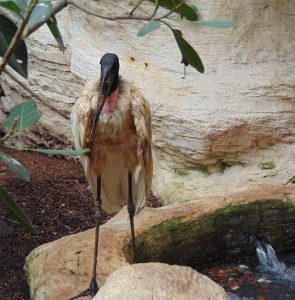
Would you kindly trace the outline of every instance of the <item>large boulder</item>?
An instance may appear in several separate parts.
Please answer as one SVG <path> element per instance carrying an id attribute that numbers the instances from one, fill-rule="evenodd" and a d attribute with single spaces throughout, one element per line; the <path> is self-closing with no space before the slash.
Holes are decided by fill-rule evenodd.
<path id="1" fill-rule="evenodd" d="M 207 277 L 200 274 L 192 269 L 187 267 L 157 263 L 148 263 L 144 264 L 137 264 L 121 268 L 110 275 L 104 285 L 93 299 L 94 300 L 148 300 L 152 299 L 161 300 L 227 300 L 228 297 L 224 289 Z"/>
<path id="2" fill-rule="evenodd" d="M 293 29 L 295 25 L 295 7 L 292 0 L 280 1 L 246 0 L 229 1 L 221 0 L 210 2 L 202 0 L 189 2 L 198 6 L 201 20 L 224 19 L 237 21 L 236 27 L 228 29 L 215 29 L 204 27 L 173 17 L 170 23 L 182 30 L 186 38 L 198 51 L 205 65 L 205 74 L 201 75 L 191 68 L 187 69 L 186 79 L 183 79 L 183 68 L 180 64 L 181 56 L 170 31 L 164 25 L 156 32 L 141 39 L 136 37 L 136 33 L 143 24 L 138 21 L 106 21 L 86 14 L 71 6 L 60 14 L 58 20 L 66 45 L 66 52 L 60 53 L 51 35 L 45 26 L 31 36 L 28 41 L 30 56 L 30 68 L 29 83 L 33 90 L 44 96 L 48 105 L 38 105 L 44 113 L 39 126 L 31 130 L 30 142 L 59 147 L 72 144 L 69 115 L 72 106 L 80 93 L 84 82 L 98 74 L 100 56 L 106 52 L 115 52 L 120 56 L 122 77 L 135 82 L 138 88 L 142 90 L 151 104 L 153 115 L 153 138 L 155 165 L 154 192 L 164 204 L 223 194 L 252 183 L 286 183 L 294 174 L 294 134 L 295 130 L 294 105 L 294 76 L 295 61 L 294 57 L 295 39 Z M 137 1 L 122 1 L 119 6 L 115 0 L 103 0 L 98 2 L 80 1 L 81 5 L 93 6 L 93 10 L 104 15 L 116 15 L 128 12 Z M 12 105 L 29 95 L 8 77 L 4 76 L 3 81 L 7 96 L 1 103 L 1 111 L 6 113 Z M 148 11 L 151 5 L 147 2 L 137 13 Z"/>
<path id="3" fill-rule="evenodd" d="M 250 235 L 258 236 L 270 242 L 277 252 L 287 251 L 293 249 L 295 244 L 295 186 L 260 185 L 240 190 L 226 196 L 220 196 L 187 203 L 170 205 L 159 208 L 144 208 L 140 214 L 135 218 L 136 242 L 136 262 L 159 262 L 177 265 L 186 265 L 197 269 L 206 263 L 221 261 L 233 262 L 255 256 L 255 251 L 250 242 Z M 80 233 L 65 237 L 50 243 L 42 245 L 32 251 L 26 260 L 26 269 L 32 300 L 65 300 L 83 290 L 89 285 L 93 255 L 94 235 L 94 228 Z M 99 286 L 103 286 L 109 275 L 120 268 L 129 265 L 132 261 L 130 253 L 130 226 L 127 212 L 125 207 L 121 212 L 101 227 L 100 235 L 97 274 Z M 164 287 L 169 283 L 165 280 Z"/>

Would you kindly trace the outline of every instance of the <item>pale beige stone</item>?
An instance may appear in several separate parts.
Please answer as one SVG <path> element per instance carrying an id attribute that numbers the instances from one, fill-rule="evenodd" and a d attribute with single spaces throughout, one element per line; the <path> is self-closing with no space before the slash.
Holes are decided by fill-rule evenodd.
<path id="1" fill-rule="evenodd" d="M 144 264 L 136 264 L 121 268 L 110 275 L 104 285 L 93 299 L 98 300 L 149 300 L 153 299 L 158 300 L 227 300 L 228 297 L 224 289 L 205 276 L 200 274 L 192 269 L 187 267 L 157 263 L 148 263 Z"/>
<path id="2" fill-rule="evenodd" d="M 91 268 L 93 255 L 94 235 L 94 228 L 80 233 L 68 236 L 40 246 L 32 251 L 26 260 L 26 267 L 32 300 L 66 300 L 86 288 L 89 284 L 91 276 Z M 271 200 L 276 200 L 283 204 L 288 202 L 295 206 L 295 186 L 265 185 L 254 185 L 249 188 L 239 190 L 231 194 L 193 201 L 187 203 L 170 205 L 159 208 L 144 208 L 135 219 L 136 240 L 140 241 L 142 236 L 151 229 L 161 225 L 166 221 L 183 220 L 184 222 L 191 221 L 196 224 L 201 223 L 205 218 L 224 208 L 227 209 L 237 205 L 256 203 L 258 201 L 262 203 Z M 130 264 L 130 257 L 125 250 L 130 240 L 130 228 L 126 208 L 122 208 L 122 211 L 101 227 L 99 246 L 99 254 L 97 270 L 97 277 L 99 286 L 103 286 L 109 275 L 120 268 Z M 174 259 L 175 255 L 168 257 L 169 252 L 164 256 L 155 248 L 149 248 L 153 254 L 152 260 L 160 261 Z M 184 236 L 179 245 L 184 245 L 181 251 L 185 257 L 188 249 L 186 245 L 187 240 Z M 165 251 L 166 247 L 176 247 L 175 243 L 169 244 L 169 238 L 167 243 L 154 245 Z M 277 227 L 278 219 L 271 219 L 271 221 L 264 224 L 265 229 L 267 225 L 273 228 Z M 278 229 L 278 234 L 274 239 L 281 242 L 283 230 Z M 207 244 L 195 244 L 209 249 Z M 250 225 L 250 220 L 246 219 L 242 222 Z M 289 233 L 289 239 L 295 238 Z M 268 216 L 274 216 L 273 211 Z M 250 218 L 254 219 L 253 213 Z M 220 249 L 224 248 L 223 244 Z"/>

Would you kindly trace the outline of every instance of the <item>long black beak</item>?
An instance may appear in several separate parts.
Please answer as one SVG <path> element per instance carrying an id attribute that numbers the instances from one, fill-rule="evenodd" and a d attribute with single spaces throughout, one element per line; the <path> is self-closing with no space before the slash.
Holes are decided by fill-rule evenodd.
<path id="1" fill-rule="evenodd" d="M 110 68 L 106 67 L 102 69 L 101 74 L 100 92 L 99 95 L 98 103 L 94 120 L 91 131 L 91 136 L 93 137 L 98 122 L 104 105 L 110 91 L 114 78 L 110 72 Z"/>

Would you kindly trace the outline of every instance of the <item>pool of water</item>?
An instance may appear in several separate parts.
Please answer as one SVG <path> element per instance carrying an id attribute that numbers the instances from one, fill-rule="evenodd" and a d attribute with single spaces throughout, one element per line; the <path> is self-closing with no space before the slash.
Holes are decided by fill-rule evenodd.
<path id="1" fill-rule="evenodd" d="M 225 288 L 228 293 L 231 300 L 295 300 L 295 252 L 287 254 L 277 257 L 269 244 L 258 244 L 256 249 L 258 258 L 258 263 L 255 265 L 251 264 L 247 265 L 229 265 L 204 269 L 200 271 Z"/>

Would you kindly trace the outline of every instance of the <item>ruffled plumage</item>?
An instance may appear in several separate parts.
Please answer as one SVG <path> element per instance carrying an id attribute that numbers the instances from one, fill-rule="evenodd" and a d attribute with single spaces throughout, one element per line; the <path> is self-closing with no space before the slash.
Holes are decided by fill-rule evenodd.
<path id="1" fill-rule="evenodd" d="M 108 212 L 118 211 L 128 200 L 128 171 L 131 171 L 133 175 L 133 198 L 136 214 L 144 207 L 146 198 L 150 192 L 151 188 L 153 168 L 151 146 L 152 131 L 151 126 L 151 116 L 149 104 L 141 93 L 134 87 L 126 82 L 121 80 L 120 87 L 119 106 L 118 110 L 101 116 L 95 132 L 95 137 L 91 140 L 91 129 L 98 100 L 99 92 L 99 79 L 86 84 L 81 96 L 78 99 L 73 108 L 71 116 L 72 126 L 76 149 L 82 149 L 90 146 L 93 151 L 89 154 L 80 156 L 85 173 L 94 197 L 96 197 L 97 185 L 97 176 L 101 176 L 102 180 L 102 208 Z"/>

